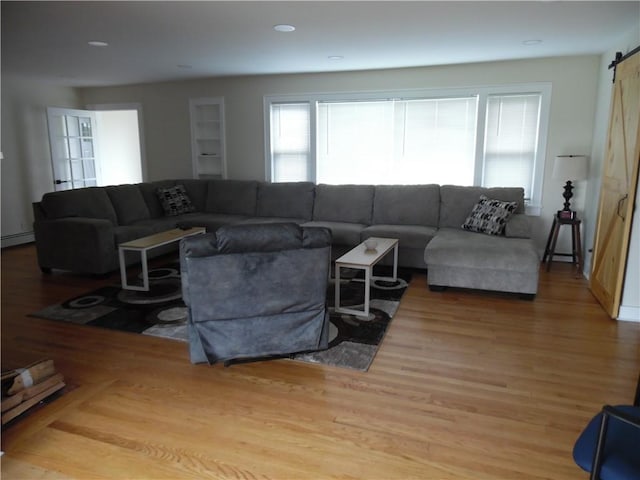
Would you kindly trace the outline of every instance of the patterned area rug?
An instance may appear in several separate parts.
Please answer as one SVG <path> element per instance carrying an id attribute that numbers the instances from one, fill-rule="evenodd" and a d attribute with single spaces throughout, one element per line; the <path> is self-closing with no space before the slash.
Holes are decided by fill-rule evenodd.
<path id="1" fill-rule="evenodd" d="M 119 285 L 102 287 L 59 304 L 52 305 L 29 316 L 143 334 L 187 342 L 187 309 L 182 301 L 179 268 L 176 264 L 150 270 L 150 292 L 141 292 L 121 289 Z M 397 281 L 377 280 L 372 283 L 370 294 L 370 316 L 365 319 L 353 315 L 336 313 L 333 308 L 335 295 L 335 283 L 332 277 L 327 289 L 327 302 L 330 307 L 330 344 L 327 350 L 296 355 L 292 359 L 300 361 L 323 364 L 366 371 L 372 362 L 411 278 L 411 272 L 399 269 Z M 364 301 L 364 286 L 361 271 L 341 269 L 341 306 L 350 308 L 361 309 Z M 389 267 L 376 267 L 375 275 L 391 276 Z"/>

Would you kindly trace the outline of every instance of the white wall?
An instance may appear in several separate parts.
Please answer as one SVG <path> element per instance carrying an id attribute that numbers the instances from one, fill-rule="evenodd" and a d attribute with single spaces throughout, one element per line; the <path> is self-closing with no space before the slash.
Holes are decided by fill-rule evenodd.
<path id="1" fill-rule="evenodd" d="M 40 200 L 44 193 L 53 190 L 53 179 L 47 129 L 46 106 L 78 108 L 80 104 L 76 91 L 70 88 L 53 86 L 29 79 L 15 77 L 3 73 L 1 88 L 1 135 L 2 141 L 1 150 L 5 158 L 1 161 L 1 234 L 3 247 L 32 240 L 32 223 L 33 219 L 31 202 Z"/>
<path id="2" fill-rule="evenodd" d="M 138 124 L 138 112 L 134 110 L 114 110 L 112 111 L 96 111 L 96 117 L 98 137 L 98 152 L 99 168 L 98 185 L 113 185 L 131 183 L 138 183 L 142 181 L 141 157 Z"/>
<path id="3" fill-rule="evenodd" d="M 237 179 L 265 179 L 263 97 L 269 94 L 313 93 L 428 88 L 440 88 L 538 82 L 552 82 L 551 114 L 546 158 L 552 160 L 558 154 L 587 154 L 591 151 L 600 58 L 595 55 L 457 65 L 358 72 L 213 78 L 199 80 L 105 88 L 82 89 L 83 102 L 88 104 L 140 102 L 145 110 L 144 126 L 149 179 L 191 177 L 188 99 L 198 97 L 221 96 L 225 98 L 228 176 Z M 535 228 L 537 245 L 543 250 L 554 213 L 562 206 L 563 181 L 551 179 L 552 163 L 547 163 L 543 191 L 543 210 Z M 585 189 L 578 184 L 572 204 L 581 214 L 584 209 Z M 569 231 L 562 232 L 557 251 L 570 249 Z"/>

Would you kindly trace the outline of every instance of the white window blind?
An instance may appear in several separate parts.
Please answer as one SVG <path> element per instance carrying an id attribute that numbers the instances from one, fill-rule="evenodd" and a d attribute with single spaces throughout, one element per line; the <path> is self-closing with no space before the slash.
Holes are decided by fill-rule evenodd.
<path id="1" fill-rule="evenodd" d="M 308 180 L 318 183 L 343 184 L 420 184 L 424 183 L 513 187 L 524 187 L 528 213 L 540 214 L 545 150 L 550 107 L 551 85 L 547 83 L 530 84 L 434 90 L 317 94 L 265 97 L 265 120 L 269 122 L 267 156 L 268 178 L 275 182 Z"/>
<path id="2" fill-rule="evenodd" d="M 482 184 L 487 187 L 506 186 L 522 186 L 525 190 L 525 198 L 531 199 L 534 177 L 534 170 L 537 152 L 541 97 L 540 93 L 526 95 L 489 95 L 487 99 L 483 179 Z"/>
<path id="3" fill-rule="evenodd" d="M 475 159 L 475 148 L 477 97 L 470 98 L 424 99 L 403 101 L 398 103 L 398 113 L 403 117 L 403 130 L 399 132 L 401 149 L 398 156 L 401 167 L 396 178 L 397 183 L 423 183 L 472 185 Z"/>
<path id="4" fill-rule="evenodd" d="M 354 183 L 360 184 L 379 183 L 375 179 L 390 175 L 394 169 L 393 146 L 394 114 L 392 102 L 382 101 L 369 102 L 319 103 L 317 111 L 318 117 L 317 182 L 333 184 Z"/>
<path id="5" fill-rule="evenodd" d="M 467 98 L 365 101 L 343 102 L 322 102 L 317 105 L 318 124 L 317 181 L 322 183 L 340 184 L 344 183 L 377 184 L 455 183 L 469 185 L 473 184 L 477 97 Z"/>
<path id="6" fill-rule="evenodd" d="M 271 155 L 272 181 L 278 182 L 311 180 L 310 129 L 310 103 L 284 103 L 284 104 L 271 104 Z"/>

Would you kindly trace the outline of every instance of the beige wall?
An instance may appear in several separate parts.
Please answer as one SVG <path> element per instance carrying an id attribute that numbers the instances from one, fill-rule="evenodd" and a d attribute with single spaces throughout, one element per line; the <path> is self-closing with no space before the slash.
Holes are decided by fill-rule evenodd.
<path id="1" fill-rule="evenodd" d="M 31 239 L 33 217 L 31 203 L 41 198 L 43 193 L 53 190 L 53 179 L 51 166 L 46 116 L 46 106 L 77 108 L 81 105 L 75 89 L 53 86 L 30 79 L 18 78 L 3 73 L 1 87 L 1 98 L 2 102 L 1 125 L 2 151 L 5 159 L 1 160 L 1 233 L 3 247 Z"/>
<path id="2" fill-rule="evenodd" d="M 83 102 L 88 104 L 140 102 L 143 106 L 149 180 L 191 176 L 188 99 L 198 97 L 223 96 L 225 101 L 228 176 L 237 179 L 265 179 L 263 97 L 270 94 L 315 93 L 500 85 L 517 83 L 552 82 L 552 97 L 547 152 L 547 160 L 559 154 L 579 153 L 588 155 L 591 151 L 600 59 L 597 55 L 443 66 L 359 72 L 238 77 L 127 86 L 111 88 L 93 88 L 81 90 Z M 552 216 L 562 205 L 562 182 L 551 179 L 552 163 L 547 163 L 543 192 L 543 209 L 536 226 L 536 241 L 543 250 Z M 582 214 L 585 199 L 584 186 L 578 185 L 573 204 Z M 569 248 L 568 232 L 562 232 L 558 250 Z"/>

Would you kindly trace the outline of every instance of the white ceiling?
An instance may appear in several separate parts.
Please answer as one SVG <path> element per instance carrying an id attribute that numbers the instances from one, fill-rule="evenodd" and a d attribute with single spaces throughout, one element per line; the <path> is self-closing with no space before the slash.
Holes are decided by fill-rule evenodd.
<path id="1" fill-rule="evenodd" d="M 619 37 L 637 27 L 640 21 L 640 1 L 519 1 L 501 2 L 417 1 L 407 2 L 358 1 L 298 2 L 249 1 L 140 1 L 103 2 L 99 1 L 34 2 L 2 0 L 2 71 L 43 78 L 61 84 L 75 86 L 100 86 L 219 76 L 357 70 L 436 65 L 553 56 L 600 54 L 613 47 Z M 271 27 L 282 23 L 296 25 L 293 33 L 277 33 Z M 87 45 L 90 40 L 108 41 L 109 47 L 99 48 Z M 526 40 L 542 40 L 538 45 L 524 45 Z M 332 60 L 327 57 L 338 55 L 344 59 Z"/>

